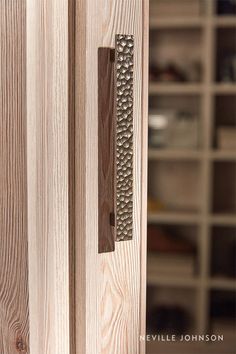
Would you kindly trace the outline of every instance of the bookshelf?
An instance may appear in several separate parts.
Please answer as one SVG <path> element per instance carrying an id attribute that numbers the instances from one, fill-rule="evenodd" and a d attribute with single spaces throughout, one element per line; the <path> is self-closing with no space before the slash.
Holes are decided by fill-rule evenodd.
<path id="1" fill-rule="evenodd" d="M 179 5 L 177 13 L 168 15 L 168 6 L 165 11 L 163 0 L 150 0 L 150 59 L 157 58 L 160 52 L 160 60 L 164 61 L 167 57 L 174 58 L 176 49 L 176 58 L 182 59 L 178 36 L 182 39 L 183 44 L 188 43 L 190 49 L 202 63 L 201 78 L 198 82 L 159 82 L 150 80 L 149 93 L 150 109 L 167 108 L 169 104 L 178 108 L 181 104 L 198 109 L 200 139 L 198 148 L 149 148 L 149 195 L 156 197 L 161 189 L 166 189 L 166 185 L 157 185 L 163 181 L 156 171 L 162 169 L 164 164 L 179 164 L 179 169 L 195 169 L 196 179 L 192 176 L 197 196 L 191 194 L 190 198 L 200 198 L 189 208 L 166 208 L 160 211 L 148 213 L 148 224 L 162 226 L 183 227 L 191 226 L 194 231 L 197 250 L 198 264 L 199 269 L 196 275 L 185 279 L 172 276 L 167 277 L 159 274 L 147 274 L 148 284 L 155 293 L 155 287 L 159 289 L 177 289 L 183 292 L 190 290 L 193 297 L 194 333 L 205 333 L 213 330 L 217 331 L 220 327 L 210 314 L 212 300 L 216 292 L 236 295 L 236 287 L 235 278 L 226 276 L 212 274 L 212 263 L 214 238 L 218 237 L 222 229 L 222 246 L 227 238 L 228 229 L 236 240 L 236 150 L 225 150 L 218 147 L 216 141 L 217 129 L 224 124 L 224 118 L 221 113 L 222 109 L 230 109 L 233 118 L 226 124 L 236 128 L 236 82 L 220 82 L 218 76 L 221 63 L 220 52 L 225 49 L 221 38 L 225 33 L 233 38 L 228 42 L 230 46 L 236 39 L 236 15 L 217 15 L 216 6 L 216 1 L 212 0 L 199 1 L 199 14 L 189 14 L 186 2 L 178 0 Z M 155 350 L 166 350 L 165 346 L 161 347 L 151 342 L 147 347 L 147 354 L 156 354 Z M 229 189 L 218 187 L 223 184 L 225 178 L 232 191 L 229 195 Z M 199 348 L 199 354 L 209 353 L 202 344 Z M 172 47 L 167 49 L 166 44 L 167 39 L 173 39 Z M 227 353 L 231 353 L 233 345 L 231 340 Z M 181 7 L 184 2 L 183 14 L 186 10 L 186 15 L 181 15 Z M 208 351 L 214 353 L 214 344 Z M 219 353 L 226 354 L 223 346 Z M 191 354 L 191 347 L 189 346 L 186 353 Z M 234 328 L 229 326 L 229 334 Z M 167 0 L 170 7 L 172 0 Z M 160 8 L 164 13 L 158 13 Z M 180 352 L 185 353 L 183 347 Z"/>

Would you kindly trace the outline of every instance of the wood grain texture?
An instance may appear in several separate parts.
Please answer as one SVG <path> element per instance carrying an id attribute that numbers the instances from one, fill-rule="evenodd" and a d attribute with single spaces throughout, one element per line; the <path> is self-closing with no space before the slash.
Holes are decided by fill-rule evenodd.
<path id="1" fill-rule="evenodd" d="M 114 51 L 110 48 L 102 48 L 98 48 L 98 214 L 98 253 L 115 251 L 115 220 L 112 219 L 111 215 L 114 215 L 113 219 L 115 218 L 115 141 L 115 118 L 114 114 L 115 110 L 114 93 Z"/>
<path id="2" fill-rule="evenodd" d="M 69 47 L 68 34 L 69 30 L 68 19 L 68 0 L 27 0 L 27 158 L 28 180 L 28 223 L 29 245 L 29 288 L 30 342 L 31 352 L 35 354 L 69 354 L 70 350 L 69 315 L 70 308 L 69 297 L 69 210 L 68 194 L 69 190 L 68 159 L 68 143 L 69 110 L 68 105 L 69 83 L 69 64 L 68 59 Z"/>
<path id="3" fill-rule="evenodd" d="M 80 324 L 83 329 L 84 338 L 81 343 L 77 339 L 77 353 L 116 354 L 144 354 L 144 346 L 140 346 L 139 336 L 145 327 L 145 285 L 142 285 L 145 280 L 145 238 L 146 204 L 144 200 L 146 191 L 146 159 L 142 160 L 143 156 L 146 152 L 147 110 L 147 96 L 142 91 L 148 87 L 144 82 L 147 77 L 143 78 L 143 73 L 147 71 L 143 66 L 143 52 L 148 45 L 143 46 L 143 39 L 147 40 L 147 32 L 143 32 L 143 24 L 147 25 L 147 18 L 143 23 L 144 11 L 148 3 L 141 0 L 119 0 L 115 1 L 103 0 L 87 0 L 83 13 L 78 14 L 85 1 L 77 0 L 77 16 L 83 16 L 82 31 L 77 30 L 77 58 L 76 69 L 79 73 L 76 78 L 76 98 L 81 92 L 80 99 L 81 105 L 76 107 L 76 118 L 79 122 L 76 126 L 76 134 L 78 138 L 75 160 L 76 164 L 75 172 L 79 177 L 76 181 L 76 213 L 78 220 L 76 227 L 76 296 L 77 302 L 76 313 L 78 321 L 83 313 L 84 319 Z M 115 252 L 103 254 L 98 254 L 97 248 L 98 236 L 98 162 L 97 153 L 98 141 L 97 52 L 98 47 L 115 47 L 115 35 L 119 33 L 134 35 L 135 44 L 134 61 L 134 175 L 134 223 L 133 240 L 117 243 Z M 82 32 L 84 42 L 78 42 Z M 81 257 L 82 246 L 85 256 Z"/>
<path id="4" fill-rule="evenodd" d="M 26 29 L 25 16 L 25 0 L 0 0 L 0 26 L 1 30 L 0 47 L 0 165 L 0 291 L 0 354 L 6 354 L 29 353 L 28 338 L 29 334 L 28 313 L 28 296 L 27 231 L 26 162 L 26 121 L 25 70 L 26 47 L 25 34 Z"/>

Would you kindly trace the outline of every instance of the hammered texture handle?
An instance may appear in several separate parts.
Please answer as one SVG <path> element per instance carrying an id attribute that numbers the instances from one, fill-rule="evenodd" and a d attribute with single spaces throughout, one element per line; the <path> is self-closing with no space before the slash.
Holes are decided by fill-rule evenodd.
<path id="1" fill-rule="evenodd" d="M 132 240 L 133 232 L 133 67 L 134 63 L 133 59 L 134 43 L 134 39 L 132 35 L 124 35 L 120 34 L 116 36 L 116 48 L 115 66 L 116 78 L 116 241 Z"/>

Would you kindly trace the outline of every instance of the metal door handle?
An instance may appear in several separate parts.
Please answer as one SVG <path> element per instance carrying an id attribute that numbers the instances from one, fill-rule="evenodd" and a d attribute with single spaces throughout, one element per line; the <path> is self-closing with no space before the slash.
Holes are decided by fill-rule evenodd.
<path id="1" fill-rule="evenodd" d="M 133 67 L 134 63 L 133 59 L 134 39 L 132 35 L 127 35 L 117 34 L 115 42 L 115 48 L 99 48 L 98 51 L 98 210 L 98 230 L 99 236 L 98 249 L 99 253 L 114 251 L 115 247 L 115 241 L 120 241 L 131 240 L 133 236 Z"/>

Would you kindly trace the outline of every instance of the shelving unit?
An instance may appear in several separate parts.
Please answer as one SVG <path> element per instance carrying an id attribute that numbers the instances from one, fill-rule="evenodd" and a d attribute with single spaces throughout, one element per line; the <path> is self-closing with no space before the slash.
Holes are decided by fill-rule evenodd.
<path id="1" fill-rule="evenodd" d="M 154 149 L 150 148 L 148 154 L 149 160 L 158 160 L 156 161 L 163 159 L 163 160 L 168 159 L 173 160 L 177 159 L 188 160 L 196 160 L 201 159 L 202 155 L 201 151 L 186 150 L 180 149 L 164 150 L 166 149 Z"/>
<path id="2" fill-rule="evenodd" d="M 181 95 L 201 95 L 204 89 L 206 89 L 204 85 L 196 83 L 197 84 L 191 84 L 187 83 L 183 84 L 182 83 L 178 84 L 168 83 L 169 84 L 157 83 L 150 83 L 149 88 L 149 95 L 157 95 L 155 94 L 162 95 L 170 94 Z M 236 94 L 236 89 L 235 84 L 227 83 L 220 83 L 218 84 L 213 84 L 209 87 L 207 89 L 212 94 L 228 95 L 232 94 Z"/>
<path id="3" fill-rule="evenodd" d="M 170 83 L 166 84 L 160 83 L 150 83 L 149 88 L 149 95 L 157 95 L 155 94 L 162 95 L 170 94 L 181 95 L 196 95 L 201 94 L 204 87 L 203 85 L 196 83 L 198 84 L 191 84 L 187 83 L 183 84 L 182 83 L 178 84 L 174 84 Z"/>
<path id="4" fill-rule="evenodd" d="M 179 212 L 160 212 L 158 213 L 149 213 L 148 216 L 148 221 L 149 223 L 166 224 L 166 223 L 171 224 L 195 224 L 200 223 L 201 219 L 201 216 L 196 213 L 190 213 L 192 212 L 187 213 Z"/>
<path id="5" fill-rule="evenodd" d="M 157 160 L 157 161 L 162 159 L 165 160 L 165 159 L 174 160 L 178 159 L 185 160 L 201 160 L 203 155 L 204 153 L 206 158 L 210 160 L 221 161 L 236 161 L 236 152 L 232 151 L 213 151 L 215 150 L 207 151 L 201 151 L 199 148 L 196 152 L 196 150 L 171 149 L 173 150 L 167 149 L 157 149 L 149 148 L 148 154 L 149 160 Z"/>
<path id="6" fill-rule="evenodd" d="M 219 82 L 216 75 L 218 62 L 216 58 L 218 41 L 217 39 L 218 31 L 226 29 L 236 31 L 236 16 L 216 15 L 216 2 L 212 0 L 201 1 L 203 12 L 197 16 L 167 17 L 159 18 L 158 14 L 152 9 L 152 5 L 161 0 L 151 0 L 150 7 L 150 51 L 152 60 L 152 50 L 158 58 L 158 48 L 152 46 L 156 46 L 155 39 L 164 31 L 180 31 L 180 35 L 194 30 L 194 36 L 200 40 L 200 46 L 199 50 L 203 69 L 202 79 L 198 82 L 192 82 L 176 83 L 150 82 L 149 90 L 150 100 L 150 108 L 158 108 L 159 102 L 170 100 L 174 97 L 188 100 L 192 97 L 197 103 L 199 110 L 200 130 L 201 140 L 198 149 L 149 148 L 149 193 L 156 195 L 158 191 L 158 180 L 155 170 L 164 163 L 195 164 L 198 168 L 198 180 L 201 187 L 197 187 L 200 194 L 200 201 L 196 210 L 170 210 L 166 209 L 159 212 L 148 213 L 148 224 L 167 225 L 190 225 L 198 227 L 197 239 L 199 270 L 197 275 L 189 278 L 173 277 L 165 277 L 158 274 L 148 274 L 148 283 L 151 287 L 164 288 L 178 288 L 183 290 L 183 295 L 186 288 L 191 288 L 196 295 L 195 318 L 195 333 L 208 333 L 212 326 L 210 315 L 210 304 L 212 300 L 211 289 L 236 293 L 236 284 L 235 279 L 224 276 L 211 276 L 212 243 L 214 238 L 214 228 L 230 228 L 235 231 L 236 240 L 236 209 L 224 212 L 214 209 L 215 197 L 220 204 L 221 197 L 214 187 L 217 174 L 225 172 L 215 167 L 219 164 L 230 164 L 236 168 L 236 150 L 220 150 L 215 143 L 215 132 L 217 124 L 216 100 L 220 100 L 224 97 L 229 97 L 236 102 L 236 83 L 225 83 Z M 148 354 L 157 354 L 154 350 L 156 344 L 152 343 L 148 347 Z M 162 354 L 185 352 L 182 348 L 179 352 L 175 343 L 175 351 L 162 351 Z M 198 354 L 207 354 L 203 343 L 200 347 Z M 234 116 L 235 121 L 232 125 L 236 126 L 236 105 L 235 107 Z M 156 347 L 165 350 L 165 344 L 160 345 Z M 187 353 L 192 354 L 191 349 L 189 345 Z M 231 354 L 231 345 L 226 353 Z M 213 345 L 208 352 L 214 352 Z M 222 354 L 226 354 L 222 346 Z M 236 174 L 234 184 L 236 185 Z"/>

